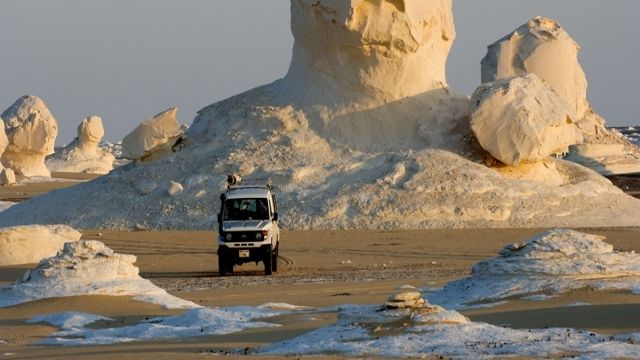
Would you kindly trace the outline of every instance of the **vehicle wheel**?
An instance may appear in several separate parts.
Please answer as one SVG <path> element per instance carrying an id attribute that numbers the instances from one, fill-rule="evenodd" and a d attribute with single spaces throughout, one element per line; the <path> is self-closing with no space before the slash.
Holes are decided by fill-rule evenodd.
<path id="1" fill-rule="evenodd" d="M 220 255 L 218 255 L 218 262 L 219 272 L 219 276 L 223 277 L 227 275 L 227 265 L 222 256 Z"/>
<path id="2" fill-rule="evenodd" d="M 264 255 L 264 259 L 263 259 L 265 271 L 265 275 L 271 275 L 273 271 L 273 257 L 271 253 L 271 252 L 270 248 Z"/>
<path id="3" fill-rule="evenodd" d="M 277 245 L 273 255 L 272 262 L 272 266 L 273 272 L 277 272 L 278 270 L 278 263 L 279 249 L 279 245 Z"/>

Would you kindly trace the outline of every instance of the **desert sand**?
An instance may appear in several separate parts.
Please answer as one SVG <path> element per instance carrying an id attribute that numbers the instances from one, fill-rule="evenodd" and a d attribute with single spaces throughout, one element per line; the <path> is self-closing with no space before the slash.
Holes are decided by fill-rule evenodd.
<path id="1" fill-rule="evenodd" d="M 264 304 L 268 302 L 281 302 L 304 306 L 325 307 L 347 304 L 381 304 L 402 285 L 411 285 L 422 289 L 443 286 L 446 282 L 468 275 L 471 266 L 479 261 L 493 256 L 505 245 L 524 240 L 537 233 L 539 229 L 522 230 L 438 230 L 383 232 L 369 231 L 337 231 L 333 232 L 289 231 L 284 233 L 279 272 L 271 278 L 260 274 L 261 266 L 245 265 L 237 276 L 223 278 L 217 277 L 214 232 L 131 232 L 85 231 L 82 239 L 99 239 L 117 252 L 135 254 L 141 275 L 179 297 L 210 307 Z M 11 358 L 109 358 L 116 355 L 126 358 L 196 358 L 202 353 L 222 353 L 236 348 L 249 353 L 259 346 L 290 338 L 335 322 L 335 313 L 285 315 L 268 320 L 284 326 L 274 329 L 252 329 L 234 334 L 164 342 L 143 342 L 117 345 L 78 347 L 37 346 L 33 344 L 57 330 L 49 325 L 24 323 L 33 316 L 64 311 L 78 311 L 102 315 L 114 319 L 112 323 L 99 322 L 94 326 L 128 325 L 149 317 L 178 314 L 182 310 L 164 310 L 159 306 L 139 302 L 126 297 L 85 296 L 81 297 L 48 299 L 0 309 L 0 338 L 7 342 L 0 350 L 4 353 L 12 353 Z M 544 301 L 511 301 L 496 307 L 461 312 L 473 320 L 518 328 L 573 327 L 610 335 L 640 331 L 640 308 L 638 296 L 622 292 L 602 292 L 578 290 Z M 605 235 L 617 250 L 640 251 L 640 228 L 618 229 L 587 229 L 589 233 Z M 0 268 L 0 284 L 5 284 L 20 276 L 29 266 Z"/>

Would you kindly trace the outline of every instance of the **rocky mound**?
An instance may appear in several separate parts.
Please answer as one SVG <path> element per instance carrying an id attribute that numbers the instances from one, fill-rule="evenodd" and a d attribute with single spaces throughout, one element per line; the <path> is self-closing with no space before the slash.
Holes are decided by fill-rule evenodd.
<path id="1" fill-rule="evenodd" d="M 95 241 L 67 242 L 57 256 L 42 260 L 37 267 L 24 275 L 23 279 L 10 286 L 0 287 L 0 307 L 4 307 L 45 298 L 90 295 L 129 296 L 133 297 L 137 300 L 161 305 L 170 308 L 194 308 L 199 306 L 191 302 L 180 299 L 169 294 L 149 281 L 140 277 L 138 268 L 134 264 L 137 258 L 132 255 L 123 255 L 115 253 L 101 242 Z"/>
<path id="2" fill-rule="evenodd" d="M 557 229 L 545 232 L 526 241 L 522 244 L 509 245 L 500 251 L 499 257 L 483 261 L 474 266 L 470 277 L 447 284 L 442 290 L 429 295 L 430 302 L 450 308 L 456 308 L 473 305 L 495 303 L 505 299 L 518 298 L 533 295 L 553 295 L 574 289 L 589 288 L 602 290 L 613 289 L 621 289 L 640 293 L 640 255 L 633 253 L 614 252 L 612 245 L 604 242 L 604 237 L 586 234 L 570 230 Z"/>
<path id="3" fill-rule="evenodd" d="M 104 135 L 104 129 L 101 117 L 93 115 L 84 119 L 78 127 L 78 135 L 70 144 L 63 148 L 57 150 L 55 154 L 47 158 L 46 165 L 51 171 L 62 172 L 100 174 L 105 174 L 112 170 L 115 157 L 112 153 L 103 149 L 99 146 L 101 140 Z"/>
<path id="4" fill-rule="evenodd" d="M 0 228 L 0 266 L 4 266 L 39 263 L 42 259 L 54 256 L 63 248 L 65 243 L 78 241 L 81 237 L 80 233 L 74 229 L 67 226 L 60 225 L 48 226 L 32 225 L 34 226 L 27 226 L 4 228 Z"/>
<path id="5" fill-rule="evenodd" d="M 626 195 L 601 176 L 580 166 L 549 158 L 530 166 L 503 169 L 485 166 L 485 152 L 478 146 L 470 127 L 470 99 L 450 91 L 443 76 L 448 51 L 455 36 L 450 0 L 425 0 L 417 2 L 352 2 L 292 1 L 292 30 L 295 42 L 290 70 L 285 78 L 201 109 L 179 147 L 172 146 L 173 154 L 151 161 L 136 161 L 92 182 L 45 195 L 15 206 L 0 214 L 0 225 L 39 223 L 68 223 L 80 228 L 214 229 L 220 193 L 228 173 L 236 172 L 244 178 L 271 177 L 277 186 L 283 227 L 299 229 L 356 228 L 380 229 L 450 227 L 610 226 L 639 225 L 640 202 Z"/>

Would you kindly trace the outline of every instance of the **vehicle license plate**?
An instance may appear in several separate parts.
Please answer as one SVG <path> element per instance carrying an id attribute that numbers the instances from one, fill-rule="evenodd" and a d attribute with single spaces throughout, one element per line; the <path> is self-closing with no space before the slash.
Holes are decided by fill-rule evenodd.
<path id="1" fill-rule="evenodd" d="M 246 258 L 250 257 L 250 250 L 239 250 L 239 257 L 242 258 Z"/>

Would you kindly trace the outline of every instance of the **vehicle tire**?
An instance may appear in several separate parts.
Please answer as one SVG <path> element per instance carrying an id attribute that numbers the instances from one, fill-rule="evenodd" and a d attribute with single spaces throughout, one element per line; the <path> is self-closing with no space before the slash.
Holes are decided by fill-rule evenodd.
<path id="1" fill-rule="evenodd" d="M 272 263 L 272 268 L 273 272 L 277 272 L 278 270 L 278 263 L 279 249 L 279 245 L 276 245 L 276 248 L 273 254 Z"/>
<path id="2" fill-rule="evenodd" d="M 263 259 L 265 271 L 265 275 L 272 275 L 273 269 L 273 257 L 270 248 L 269 248 L 264 255 L 264 259 Z"/>
<path id="3" fill-rule="evenodd" d="M 219 276 L 222 277 L 226 276 L 227 274 L 227 265 L 222 256 L 219 253 L 218 258 Z"/>

